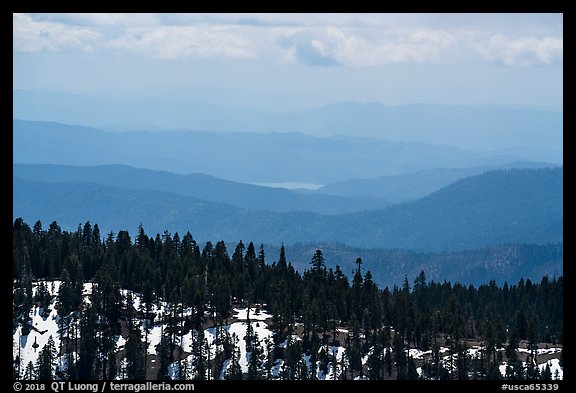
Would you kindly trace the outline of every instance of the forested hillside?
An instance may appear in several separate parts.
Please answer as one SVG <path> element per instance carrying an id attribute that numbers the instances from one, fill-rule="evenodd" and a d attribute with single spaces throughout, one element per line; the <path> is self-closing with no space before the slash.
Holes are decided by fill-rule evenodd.
<path id="1" fill-rule="evenodd" d="M 394 205 L 384 209 L 341 215 L 322 215 L 304 212 L 281 213 L 239 208 L 232 206 L 160 191 L 148 191 L 84 183 L 48 183 L 37 181 L 32 182 L 13 177 L 14 192 L 13 217 L 22 217 L 28 221 L 41 220 L 45 222 L 56 220 L 66 229 L 72 230 L 88 216 L 100 224 L 105 232 L 119 228 L 135 231 L 140 223 L 153 233 L 161 233 L 166 228 L 183 233 L 189 230 L 204 242 L 211 239 L 220 239 L 231 242 L 251 238 L 273 245 L 315 242 L 341 243 L 357 247 L 372 248 L 404 248 L 423 251 L 459 250 L 503 243 L 527 243 L 542 244 L 563 242 L 563 168 L 546 169 L 507 170 L 493 171 L 458 181 L 422 199 L 409 203 Z"/>
<path id="2" fill-rule="evenodd" d="M 74 232 L 65 231 L 54 221 L 45 229 L 40 221 L 31 226 L 19 218 L 13 224 L 13 369 L 15 378 L 40 379 L 285 379 L 543 379 L 562 378 L 563 310 L 563 278 L 542 277 L 538 281 L 524 280 L 499 286 L 492 281 L 477 286 L 429 281 L 423 271 L 391 288 L 379 288 L 359 257 L 352 276 L 345 275 L 339 266 L 328 269 L 321 249 L 315 251 L 305 272 L 296 271 L 282 246 L 275 256 L 265 255 L 263 248 L 240 241 L 230 252 L 223 241 L 198 244 L 190 233 L 150 236 L 141 228 L 135 235 L 123 230 L 104 235 L 96 224 L 85 223 Z"/>
<path id="3" fill-rule="evenodd" d="M 323 186 L 317 192 L 331 195 L 352 197 L 357 196 L 367 196 L 377 198 L 383 198 L 391 203 L 406 202 L 422 198 L 458 180 L 490 171 L 502 169 L 530 169 L 554 167 L 552 164 L 535 162 L 512 162 L 497 166 L 481 166 L 466 168 L 439 168 L 427 169 L 405 174 L 372 178 L 348 179 Z"/>
<path id="4" fill-rule="evenodd" d="M 372 272 L 373 280 L 380 286 L 392 286 L 402 281 L 406 274 L 410 277 L 417 276 L 422 269 L 430 280 L 456 282 L 478 285 L 494 280 L 499 286 L 506 282 L 516 282 L 522 278 L 529 278 L 537 280 L 544 276 L 557 277 L 563 275 L 563 243 L 545 244 L 541 245 L 512 243 L 493 245 L 481 248 L 444 252 L 417 252 L 405 249 L 362 249 L 340 244 L 318 243 L 316 244 L 294 244 L 285 246 L 286 251 L 291 257 L 294 267 L 300 272 L 309 266 L 310 257 L 318 248 L 322 250 L 328 267 L 339 265 L 345 274 L 351 274 L 357 266 L 353 263 L 358 256 L 362 256 L 364 267 Z M 267 250 L 275 248 L 264 245 Z"/>

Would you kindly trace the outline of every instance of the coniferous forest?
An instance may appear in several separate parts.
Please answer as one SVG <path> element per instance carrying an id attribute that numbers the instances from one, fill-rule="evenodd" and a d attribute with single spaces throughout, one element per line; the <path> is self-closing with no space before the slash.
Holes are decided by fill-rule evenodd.
<path id="1" fill-rule="evenodd" d="M 355 272 L 349 277 L 338 267 L 328 269 L 321 249 L 315 251 L 306 270 L 296 271 L 282 245 L 273 255 L 265 252 L 263 245 L 240 241 L 231 249 L 223 242 L 198 244 L 190 233 L 148 235 L 141 225 L 135 235 L 124 231 L 101 234 L 98 225 L 87 222 L 74 232 L 65 231 L 54 221 L 47 228 L 39 221 L 31 225 L 18 218 L 13 225 L 13 377 L 17 379 L 275 379 L 279 380 L 344 379 L 418 379 L 465 380 L 482 379 L 543 380 L 560 379 L 563 360 L 563 277 L 542 277 L 537 281 L 526 279 L 500 286 L 493 281 L 477 286 L 429 281 L 424 271 L 391 287 L 379 288 L 358 255 Z"/>

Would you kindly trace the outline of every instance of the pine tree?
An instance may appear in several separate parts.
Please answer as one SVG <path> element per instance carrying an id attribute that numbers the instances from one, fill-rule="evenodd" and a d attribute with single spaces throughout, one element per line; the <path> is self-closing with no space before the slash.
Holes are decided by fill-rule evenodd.
<path id="1" fill-rule="evenodd" d="M 392 372 L 392 366 L 393 364 L 391 352 L 389 349 L 386 349 L 385 358 L 384 356 L 384 361 L 386 372 L 388 376 L 391 376 Z"/>
<path id="2" fill-rule="evenodd" d="M 234 333 L 231 338 L 232 340 L 232 351 L 230 365 L 225 379 L 236 380 L 242 380 L 242 372 L 241 367 L 239 363 L 239 359 L 241 354 L 239 348 L 237 347 L 238 339 Z"/>
<path id="3" fill-rule="evenodd" d="M 325 259 L 324 259 L 322 251 L 319 249 L 317 249 L 311 261 L 312 271 L 319 273 L 325 273 L 326 268 L 325 265 Z"/>
<path id="4" fill-rule="evenodd" d="M 399 334 L 396 334 L 394 338 L 394 346 L 393 350 L 397 373 L 397 379 L 400 380 L 406 379 L 407 375 L 407 362 L 404 341 Z"/>
<path id="5" fill-rule="evenodd" d="M 279 258 L 278 262 L 278 266 L 280 270 L 281 273 L 286 271 L 287 269 L 287 258 L 286 260 L 284 245 L 282 244 L 281 246 Z"/>
<path id="6" fill-rule="evenodd" d="M 58 313 L 61 317 L 65 317 L 70 313 L 74 306 L 75 298 L 74 288 L 68 270 L 64 269 L 62 272 L 61 280 L 61 284 L 59 289 L 58 300 Z M 64 322 L 63 319 L 60 321 Z"/>
<path id="7" fill-rule="evenodd" d="M 537 380 L 541 379 L 541 377 L 538 365 L 534 356 L 533 353 L 529 353 L 526 360 L 525 375 L 526 379 L 529 380 Z"/>
<path id="8" fill-rule="evenodd" d="M 272 369 L 275 361 L 274 354 L 274 344 L 272 339 L 268 338 L 267 338 L 263 341 L 265 342 L 266 356 L 266 361 L 265 365 L 266 375 L 265 379 L 267 380 L 271 380 L 272 378 Z"/>
<path id="9" fill-rule="evenodd" d="M 100 376 L 94 375 L 94 364 L 97 354 L 96 325 L 95 327 L 97 315 L 93 307 L 88 307 L 82 315 L 80 326 L 80 357 L 78 367 L 78 377 L 85 380 L 94 379 Z"/>
<path id="10" fill-rule="evenodd" d="M 237 244 L 233 254 L 232 255 L 231 262 L 232 272 L 236 274 L 239 274 L 243 272 L 244 268 L 244 253 L 245 247 L 241 239 L 238 244 Z"/>
<path id="11" fill-rule="evenodd" d="M 142 380 L 146 378 L 145 367 L 145 355 L 144 353 L 145 349 L 142 342 L 141 332 L 139 328 L 136 328 L 131 331 L 126 344 L 126 357 L 127 365 L 126 370 L 128 379 L 133 380 Z"/>
<path id="12" fill-rule="evenodd" d="M 95 223 L 93 228 L 92 229 L 92 238 L 91 242 L 92 246 L 95 250 L 97 250 L 101 247 L 102 243 L 102 241 L 99 227 L 97 223 Z"/>
<path id="13" fill-rule="evenodd" d="M 406 379 L 409 380 L 417 380 L 419 377 L 416 366 L 415 362 L 412 356 L 411 355 L 408 359 L 407 368 Z"/>
<path id="14" fill-rule="evenodd" d="M 382 363 L 383 365 L 382 349 L 380 345 L 375 345 L 371 353 L 369 354 L 367 362 L 368 370 L 368 378 L 371 380 L 380 380 L 383 378 L 382 373 Z"/>
<path id="15" fill-rule="evenodd" d="M 34 366 L 31 361 L 29 361 L 25 369 L 24 374 L 22 378 L 22 380 L 35 380 L 37 377 L 36 370 Z M 550 375 L 550 380 L 551 378 L 551 373 Z M 17 378 L 15 379 L 19 379 L 21 378 Z"/>
<path id="16" fill-rule="evenodd" d="M 117 370 L 116 365 L 116 359 L 117 359 L 115 351 L 114 352 L 113 350 L 108 352 L 108 357 L 107 362 L 108 368 L 107 373 L 107 377 L 106 379 L 112 380 L 116 379 Z"/>
<path id="17" fill-rule="evenodd" d="M 552 375 L 550 365 L 549 363 L 546 363 L 546 365 L 541 375 L 541 379 L 544 380 L 552 380 Z"/>
<path id="18" fill-rule="evenodd" d="M 469 358 L 467 352 L 467 348 L 465 344 L 463 345 L 459 343 L 457 345 L 457 358 L 456 362 L 457 372 L 457 376 L 458 380 L 468 380 L 469 378 L 468 374 L 469 370 Z"/>
<path id="19" fill-rule="evenodd" d="M 53 338 L 50 336 L 47 342 L 40 352 L 38 357 L 37 366 L 36 365 L 38 378 L 40 380 L 50 380 L 54 379 L 54 367 L 55 365 L 57 352 Z"/>
<path id="20" fill-rule="evenodd" d="M 248 372 L 247 379 L 253 380 L 260 379 L 260 374 L 261 364 L 260 357 L 262 353 L 262 349 L 260 345 L 258 337 L 256 333 L 254 333 L 252 338 L 252 342 L 249 350 L 247 341 L 246 350 L 250 352 L 248 363 Z"/>
<path id="21" fill-rule="evenodd" d="M 263 244 L 261 244 L 259 250 L 258 257 L 257 261 L 260 268 L 264 268 L 265 264 L 265 255 L 264 248 Z"/>
<path id="22" fill-rule="evenodd" d="M 206 352 L 204 347 L 204 343 L 205 339 L 204 331 L 201 327 L 197 334 L 196 334 L 192 343 L 192 352 L 193 358 L 192 365 L 195 372 L 194 377 L 195 380 L 205 380 L 206 378 L 207 365 L 206 362 Z"/>

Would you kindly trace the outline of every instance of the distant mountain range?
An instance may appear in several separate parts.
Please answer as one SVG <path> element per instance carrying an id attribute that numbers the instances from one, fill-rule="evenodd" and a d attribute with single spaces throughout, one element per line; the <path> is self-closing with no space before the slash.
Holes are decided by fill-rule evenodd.
<path id="1" fill-rule="evenodd" d="M 229 204 L 240 208 L 281 212 L 306 211 L 324 214 L 339 214 L 381 208 L 390 205 L 384 198 L 356 197 L 352 198 L 314 193 L 303 193 L 280 188 L 274 188 L 229 181 L 202 174 L 183 175 L 162 171 L 135 168 L 124 165 L 111 165 L 84 167 L 46 164 L 13 164 L 13 176 L 24 180 L 57 183 L 89 183 L 140 190 L 159 191 L 198 198 L 208 201 Z"/>
<path id="2" fill-rule="evenodd" d="M 316 191 L 294 191 L 285 189 L 260 186 L 224 180 L 200 173 L 184 175 L 163 171 L 157 171 L 132 167 L 124 165 L 107 165 L 86 167 L 50 164 L 13 164 L 13 175 L 24 180 L 57 183 L 92 183 L 125 188 L 168 192 L 185 196 L 190 196 L 209 201 L 228 204 L 241 208 L 279 212 L 305 211 L 323 214 L 340 214 L 384 208 L 391 204 L 419 199 L 459 179 L 497 169 L 516 168 L 537 168 L 554 167 L 550 164 L 529 162 L 517 162 L 498 166 L 447 169 L 441 168 L 420 171 L 403 175 L 388 176 L 371 179 L 353 179 L 327 185 Z"/>
<path id="3" fill-rule="evenodd" d="M 331 216 L 302 212 L 279 213 L 241 208 L 172 193 L 85 183 L 51 183 L 13 178 L 14 192 L 13 217 L 22 217 L 28 222 L 57 220 L 64 228 L 73 229 L 87 220 L 98 223 L 104 232 L 122 227 L 133 233 L 141 222 L 148 232 L 177 231 L 184 234 L 188 229 L 200 241 L 214 240 L 237 241 L 241 239 L 273 244 L 311 243 L 339 243 L 368 248 L 403 248 L 415 250 L 459 250 L 503 243 L 527 243 L 542 244 L 563 242 L 563 168 L 548 168 L 543 169 L 517 169 L 492 171 L 460 180 L 417 201 L 390 206 L 385 209 Z"/>
<path id="4" fill-rule="evenodd" d="M 482 166 L 466 168 L 440 168 L 426 169 L 411 173 L 367 179 L 349 179 L 329 184 L 317 189 L 318 193 L 350 197 L 364 196 L 374 198 L 383 198 L 391 203 L 396 203 L 415 200 L 425 196 L 460 179 L 479 174 L 492 170 L 501 169 L 523 168 L 528 169 L 555 167 L 553 164 L 533 162 L 514 162 L 496 166 Z"/>
<path id="5" fill-rule="evenodd" d="M 552 277 L 562 276 L 563 270 L 563 243 L 536 245 L 515 243 L 494 245 L 478 248 L 459 251 L 439 252 L 417 252 L 404 249 L 364 249 L 338 244 L 319 244 L 311 245 L 297 244 L 285 246 L 287 258 L 298 270 L 310 269 L 310 263 L 316 249 L 321 249 L 326 260 L 327 267 L 335 268 L 338 264 L 344 273 L 351 277 L 357 266 L 355 262 L 358 257 L 363 259 L 362 270 L 371 271 L 374 281 L 381 286 L 401 285 L 406 274 L 411 285 L 420 272 L 424 271 L 428 280 L 456 282 L 478 285 L 488 283 L 491 279 L 501 285 L 505 282 L 516 282 L 522 278 L 526 279 L 539 280 L 545 275 Z M 269 247 L 265 250 L 270 254 L 277 255 L 277 249 Z"/>
<path id="6" fill-rule="evenodd" d="M 51 121 L 120 130 L 129 130 L 139 126 L 146 130 L 165 129 L 171 128 L 210 131 L 269 133 L 274 132 L 296 132 L 322 137 L 338 135 L 351 135 L 420 143 L 449 145 L 472 150 L 494 150 L 515 148 L 502 154 L 520 155 L 530 160 L 562 163 L 563 129 L 562 112 L 532 109 L 491 106 L 465 106 L 420 104 L 389 106 L 376 102 L 361 103 L 355 102 L 342 102 L 305 110 L 278 113 L 249 109 L 232 108 L 202 102 L 201 97 L 189 98 L 172 96 L 151 98 L 117 98 L 81 95 L 47 91 L 13 90 L 13 117 L 26 120 Z"/>
<path id="7" fill-rule="evenodd" d="M 267 134 L 207 132 L 153 132 L 141 131 L 118 133 L 111 133 L 92 128 L 55 123 L 14 120 L 13 129 L 13 163 L 29 163 L 83 165 L 123 164 L 141 168 L 161 170 L 184 174 L 193 173 L 204 173 L 221 178 L 248 183 L 277 182 L 306 182 L 326 184 L 346 179 L 365 178 L 403 174 L 431 168 L 463 168 L 498 165 L 525 160 L 523 156 L 508 154 L 502 155 L 469 151 L 448 146 L 398 142 L 378 139 L 338 136 L 327 138 L 320 138 L 297 133 L 271 133 Z"/>

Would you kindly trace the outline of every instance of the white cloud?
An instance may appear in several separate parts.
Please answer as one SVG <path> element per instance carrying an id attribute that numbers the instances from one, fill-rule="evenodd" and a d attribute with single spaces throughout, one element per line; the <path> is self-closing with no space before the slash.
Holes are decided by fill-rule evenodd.
<path id="1" fill-rule="evenodd" d="M 495 17 L 484 15 L 454 18 L 448 15 L 360 14 L 34 14 L 28 15 L 14 14 L 13 40 L 15 50 L 27 52 L 74 50 L 137 53 L 164 59 L 198 58 L 259 59 L 273 62 L 298 62 L 306 65 L 359 67 L 405 63 L 453 63 L 475 61 L 501 64 L 514 67 L 551 64 L 563 59 L 563 40 L 557 29 L 547 18 L 531 15 L 529 19 L 518 17 L 525 22 L 521 26 L 531 26 L 528 22 L 534 18 L 536 28 L 523 27 L 525 33 L 502 27 L 509 16 L 499 14 Z"/>
<path id="2" fill-rule="evenodd" d="M 13 14 L 13 42 L 15 50 L 25 52 L 35 52 L 46 51 L 53 52 L 65 50 L 79 50 L 87 52 L 91 52 L 98 46 L 101 36 L 97 30 L 87 27 L 79 27 L 49 22 L 38 22 L 33 20 L 30 16 L 23 14 Z"/>
<path id="3" fill-rule="evenodd" d="M 481 49 L 481 53 L 491 62 L 500 63 L 511 66 L 527 66 L 541 64 L 550 64 L 556 61 L 561 61 L 563 56 L 563 39 L 555 37 L 545 37 L 541 38 L 531 37 L 527 37 L 511 38 L 501 34 L 495 34 L 489 38 L 487 45 Z"/>
<path id="4" fill-rule="evenodd" d="M 445 55 L 457 44 L 457 40 L 450 34 L 442 31 L 430 31 L 421 29 L 407 33 L 377 30 L 373 28 L 361 30 L 357 29 L 349 30 L 333 27 L 326 28 L 308 28 L 292 29 L 282 36 L 281 44 L 292 51 L 295 60 L 312 65 L 340 65 L 356 67 L 413 62 L 419 63 L 430 62 L 448 62 Z"/>
<path id="5" fill-rule="evenodd" d="M 237 32 L 238 28 L 228 27 L 212 27 L 207 29 L 194 27 L 162 27 L 150 29 L 131 29 L 119 37 L 109 41 L 106 46 L 110 48 L 138 52 L 164 59 L 174 59 L 192 57 L 256 58 L 253 42 Z"/>
<path id="6" fill-rule="evenodd" d="M 118 26 L 122 27 L 139 26 L 155 26 L 161 24 L 161 14 L 143 13 L 44 13 L 40 14 L 29 14 L 32 20 L 39 22 L 48 22 L 79 26 L 104 27 Z"/>

